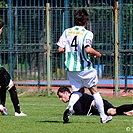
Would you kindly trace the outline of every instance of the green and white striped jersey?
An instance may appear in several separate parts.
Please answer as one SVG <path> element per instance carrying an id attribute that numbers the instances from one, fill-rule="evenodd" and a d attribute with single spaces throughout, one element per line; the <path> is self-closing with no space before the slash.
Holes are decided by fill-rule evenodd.
<path id="1" fill-rule="evenodd" d="M 63 33 L 58 42 L 57 45 L 63 48 L 65 48 L 65 65 L 68 71 L 82 71 L 86 69 L 90 69 L 90 68 L 92 64 L 90 60 L 90 55 L 86 53 L 85 48 L 88 44 L 91 47 L 92 44 L 93 34 L 92 32 L 85 29 L 84 27 L 80 26 L 74 26 L 74 27 L 66 29 Z"/>

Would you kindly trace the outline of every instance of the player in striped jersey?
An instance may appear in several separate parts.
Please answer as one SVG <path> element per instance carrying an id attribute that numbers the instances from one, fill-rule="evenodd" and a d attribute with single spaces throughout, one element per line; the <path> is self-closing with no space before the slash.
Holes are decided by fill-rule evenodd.
<path id="1" fill-rule="evenodd" d="M 69 117 L 72 115 L 73 111 L 73 106 L 78 100 L 82 95 L 82 92 L 80 92 L 80 88 L 84 87 L 88 88 L 93 96 L 95 104 L 98 110 L 100 115 L 100 119 L 101 123 L 106 123 L 113 119 L 112 118 L 111 116 L 107 116 L 104 112 L 103 101 L 101 96 L 98 91 L 97 86 L 98 81 L 97 72 L 93 67 L 91 62 L 90 57 L 92 54 L 95 58 L 99 58 L 102 56 L 99 52 L 92 48 L 92 44 L 93 34 L 92 32 L 85 29 L 85 27 L 88 22 L 88 15 L 87 11 L 83 8 L 84 9 L 80 9 L 75 12 L 75 26 L 71 28 L 66 29 L 61 36 L 57 44 L 59 46 L 58 49 L 59 52 L 65 52 L 65 64 L 67 71 L 67 75 L 72 88 L 72 94 L 65 112 L 64 113 L 63 118 L 64 122 L 68 122 L 69 121 Z"/>

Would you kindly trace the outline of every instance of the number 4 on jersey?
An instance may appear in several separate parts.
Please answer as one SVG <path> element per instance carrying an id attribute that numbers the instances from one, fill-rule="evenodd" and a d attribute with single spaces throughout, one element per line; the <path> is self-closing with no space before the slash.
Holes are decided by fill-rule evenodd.
<path id="1" fill-rule="evenodd" d="M 77 48 L 77 36 L 75 36 L 72 41 L 71 46 L 71 47 L 75 47 L 75 51 L 77 51 L 76 46 Z"/>

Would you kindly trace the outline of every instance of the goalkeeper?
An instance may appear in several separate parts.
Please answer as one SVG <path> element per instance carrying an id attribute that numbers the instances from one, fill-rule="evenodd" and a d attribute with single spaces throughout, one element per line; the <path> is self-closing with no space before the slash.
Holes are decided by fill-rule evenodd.
<path id="1" fill-rule="evenodd" d="M 17 94 L 16 88 L 12 80 L 10 75 L 4 67 L 0 65 L 0 104 L 4 105 L 3 106 L 3 110 L 2 114 L 4 115 L 8 115 L 8 113 L 5 107 L 6 97 L 6 91 L 8 90 L 10 94 L 11 100 L 13 104 L 15 112 L 15 116 L 25 116 L 27 115 L 20 111 L 20 109 L 19 100 Z M 4 22 L 2 21 L 0 21 L 0 35 L 2 34 L 3 26 L 4 26 Z"/>
<path id="2" fill-rule="evenodd" d="M 93 96 L 89 95 L 85 93 L 80 97 L 80 98 L 74 105 L 74 114 L 77 115 L 99 115 L 98 111 L 95 105 Z M 103 99 L 104 107 L 105 114 L 108 115 L 112 116 L 117 115 L 124 115 L 133 116 L 133 104 L 126 104 L 116 107 L 114 107 L 111 103 L 110 104 L 107 100 Z M 67 87 L 63 86 L 58 89 L 57 94 L 59 97 L 59 99 L 65 103 L 68 102 L 71 96 L 71 92 L 70 91 Z M 82 88 L 81 91 L 84 91 L 84 88 Z"/>

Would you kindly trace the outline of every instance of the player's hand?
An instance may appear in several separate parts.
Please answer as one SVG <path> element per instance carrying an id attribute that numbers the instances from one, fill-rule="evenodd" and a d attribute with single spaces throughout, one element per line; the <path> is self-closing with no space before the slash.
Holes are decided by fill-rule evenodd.
<path id="1" fill-rule="evenodd" d="M 100 58 L 101 57 L 101 53 L 97 52 L 96 56 L 95 54 L 94 57 L 95 58 Z"/>
<path id="2" fill-rule="evenodd" d="M 64 52 L 65 51 L 64 48 L 60 47 L 58 48 L 58 52 Z"/>
<path id="3" fill-rule="evenodd" d="M 125 115 L 129 116 L 133 116 L 133 110 L 130 110 L 132 111 L 124 112 Z"/>
<path id="4" fill-rule="evenodd" d="M 66 109 L 63 115 L 63 123 L 68 123 L 69 121 L 69 109 Z"/>

